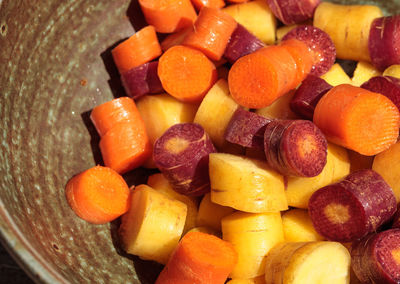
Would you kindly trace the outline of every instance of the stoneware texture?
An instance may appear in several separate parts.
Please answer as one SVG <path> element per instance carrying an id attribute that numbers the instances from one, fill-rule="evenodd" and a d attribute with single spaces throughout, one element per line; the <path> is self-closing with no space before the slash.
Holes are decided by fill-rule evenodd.
<path id="1" fill-rule="evenodd" d="M 112 62 L 110 51 L 114 46 L 144 25 L 137 1 L 121 0 L 63 0 L 0 0 L 0 233 L 2 241 L 18 262 L 37 283 L 152 283 L 162 267 L 156 264 L 125 255 L 119 248 L 116 232 L 118 221 L 102 226 L 91 225 L 77 218 L 67 205 L 64 195 L 64 187 L 69 177 L 101 162 L 98 146 L 99 139 L 89 119 L 90 110 L 95 106 L 119 96 L 124 95 L 116 69 Z M 147 172 L 138 170 L 125 176 L 130 184 L 137 184 L 145 181 Z M 396 0 L 376 1 L 387 7 L 386 12 L 399 12 L 400 1 Z M 359 1 L 340 1 L 344 3 L 359 3 Z"/>

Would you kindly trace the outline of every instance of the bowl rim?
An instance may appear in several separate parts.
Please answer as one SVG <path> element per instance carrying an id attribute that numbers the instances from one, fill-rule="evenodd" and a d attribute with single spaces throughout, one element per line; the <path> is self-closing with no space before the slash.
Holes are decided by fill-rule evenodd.
<path id="1" fill-rule="evenodd" d="M 70 283 L 58 272 L 50 265 L 46 261 L 29 243 L 18 228 L 5 208 L 3 201 L 0 199 L 0 242 L 6 250 L 16 262 L 28 275 L 35 283 L 44 283 L 48 284 L 61 283 Z"/>

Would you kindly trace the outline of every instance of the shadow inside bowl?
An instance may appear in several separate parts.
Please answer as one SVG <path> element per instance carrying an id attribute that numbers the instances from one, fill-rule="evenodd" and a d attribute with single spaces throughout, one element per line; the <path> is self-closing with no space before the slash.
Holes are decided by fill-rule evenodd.
<path id="1" fill-rule="evenodd" d="M 163 268 L 163 265 L 152 261 L 143 260 L 136 256 L 132 255 L 126 253 L 123 248 L 118 234 L 118 230 L 120 226 L 121 222 L 120 217 L 119 219 L 112 221 L 110 226 L 111 238 L 114 245 L 118 254 L 119 255 L 132 261 L 136 272 L 136 274 L 141 283 L 155 283 L 157 277 Z"/>

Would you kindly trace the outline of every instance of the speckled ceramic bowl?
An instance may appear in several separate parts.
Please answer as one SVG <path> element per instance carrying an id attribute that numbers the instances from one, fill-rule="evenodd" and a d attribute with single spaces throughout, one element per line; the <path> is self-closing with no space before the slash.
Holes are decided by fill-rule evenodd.
<path id="1" fill-rule="evenodd" d="M 18 262 L 37 283 L 153 283 L 160 266 L 125 255 L 118 249 L 118 240 L 115 236 L 116 223 L 99 226 L 91 225 L 77 218 L 67 205 L 64 195 L 64 187 L 69 177 L 101 162 L 98 149 L 98 137 L 88 118 L 90 110 L 95 106 L 124 94 L 110 55 L 111 48 L 142 26 L 143 21 L 136 1 L 124 0 L 39 0 L 0 0 L 0 228 L 1 240 Z M 385 6 L 385 11 L 391 13 L 399 12 L 400 1 L 396 0 L 367 1 Z M 139 170 L 126 177 L 130 183 L 144 182 L 145 172 Z M 345 3 L 356 3 L 361 1 L 338 1 Z"/>

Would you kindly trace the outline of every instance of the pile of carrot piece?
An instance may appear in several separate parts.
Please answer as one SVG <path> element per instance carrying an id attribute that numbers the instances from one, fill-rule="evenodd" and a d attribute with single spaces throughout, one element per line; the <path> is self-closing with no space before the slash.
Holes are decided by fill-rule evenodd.
<path id="1" fill-rule="evenodd" d="M 252 1 L 194 0 L 169 1 L 138 0 L 148 25 L 114 48 L 112 54 L 127 95 L 94 107 L 90 117 L 100 137 L 99 145 L 104 163 L 73 176 L 66 185 L 67 201 L 77 216 L 93 224 L 104 224 L 121 217 L 120 236 L 125 252 L 166 265 L 155 283 L 227 283 L 234 284 L 257 283 L 349 283 L 350 279 L 362 283 L 398 283 L 400 279 L 400 224 L 399 220 L 400 184 L 400 162 L 393 156 L 400 153 L 399 134 L 400 118 L 400 53 L 393 48 L 400 16 L 384 17 L 377 6 L 348 6 L 308 0 L 256 0 Z M 139 167 L 157 169 L 161 172 L 151 175 L 146 183 L 129 188 L 122 175 Z M 336 62 L 336 58 L 359 61 L 351 79 Z M 377 46 L 384 46 L 393 56 L 377 52 Z M 349 20 L 335 18 L 346 10 Z M 381 28 L 384 32 L 378 37 L 375 31 Z M 159 34 L 167 34 L 160 43 Z M 381 27 L 388 22 L 389 31 Z"/>

